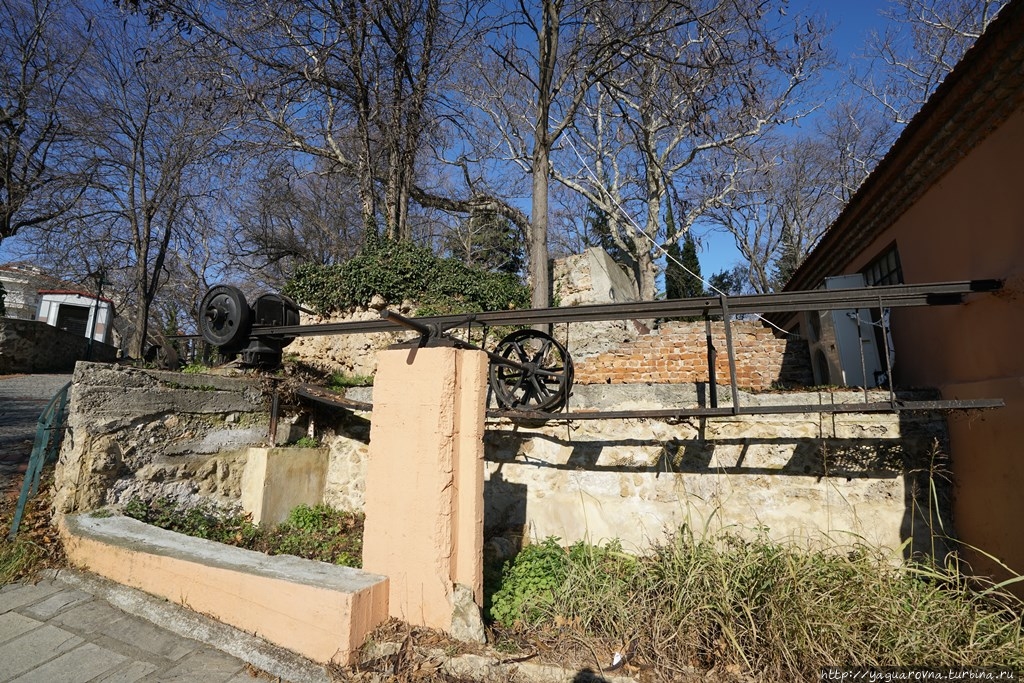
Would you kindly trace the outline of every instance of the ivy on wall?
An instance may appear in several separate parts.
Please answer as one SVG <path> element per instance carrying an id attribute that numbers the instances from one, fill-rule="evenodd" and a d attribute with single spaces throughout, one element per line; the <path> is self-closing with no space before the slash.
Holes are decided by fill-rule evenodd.
<path id="1" fill-rule="evenodd" d="M 306 264 L 298 268 L 283 290 L 285 294 L 322 314 L 358 306 L 367 306 L 377 294 L 388 304 L 396 304 L 406 301 L 420 302 L 416 315 L 439 315 L 527 307 L 529 303 L 529 291 L 514 274 L 492 272 L 471 267 L 455 259 L 439 257 L 429 249 L 408 242 L 374 238 L 368 240 L 360 254 L 342 264 L 332 265 Z"/>

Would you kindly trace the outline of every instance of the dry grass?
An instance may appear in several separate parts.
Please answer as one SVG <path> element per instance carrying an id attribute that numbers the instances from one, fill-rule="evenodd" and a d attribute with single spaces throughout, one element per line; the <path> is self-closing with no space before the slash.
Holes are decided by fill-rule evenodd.
<path id="1" fill-rule="evenodd" d="M 823 666 L 1009 666 L 1024 670 L 1024 603 L 1000 590 L 979 591 L 955 571 L 917 565 L 896 565 L 878 550 L 854 548 L 848 552 L 807 551 L 761 538 L 754 541 L 731 537 L 715 541 L 697 538 L 685 532 L 645 557 L 633 558 L 616 551 L 578 545 L 566 552 L 563 578 L 557 587 L 525 599 L 520 611 L 538 632 L 556 633 L 560 642 L 579 640 L 595 651 L 621 651 L 648 672 L 649 680 L 671 680 L 697 669 L 740 672 L 772 680 L 811 680 Z"/>
<path id="2" fill-rule="evenodd" d="M 6 488 L 0 495 L 0 585 L 34 578 L 42 569 L 66 566 L 66 559 L 55 528 L 51 526 L 50 513 L 53 466 L 44 469 L 38 496 L 28 500 L 17 536 L 12 542 L 6 539 L 12 525 L 21 486 Z"/>

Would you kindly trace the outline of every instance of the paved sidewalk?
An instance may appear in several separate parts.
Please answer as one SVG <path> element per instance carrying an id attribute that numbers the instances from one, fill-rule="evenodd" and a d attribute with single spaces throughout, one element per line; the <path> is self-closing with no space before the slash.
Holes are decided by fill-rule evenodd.
<path id="1" fill-rule="evenodd" d="M 82 572 L 62 570 L 35 584 L 16 584 L 0 587 L 0 681 L 23 683 L 131 683 L 135 681 L 194 681 L 206 683 L 240 683 L 248 681 L 329 681 L 323 668 L 229 627 L 169 603 Z M 240 658 L 224 653 L 222 649 L 238 653 L 261 668 L 256 668 Z"/>

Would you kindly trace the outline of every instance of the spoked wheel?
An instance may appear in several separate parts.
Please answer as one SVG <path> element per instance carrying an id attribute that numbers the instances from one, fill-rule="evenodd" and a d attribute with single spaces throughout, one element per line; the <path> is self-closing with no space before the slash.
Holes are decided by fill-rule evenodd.
<path id="1" fill-rule="evenodd" d="M 564 407 L 568 399 L 573 381 L 573 367 L 571 359 L 565 348 L 547 333 L 531 330 L 521 330 L 512 333 L 501 340 L 490 355 L 489 382 L 500 408 L 511 410 L 532 410 L 546 412 L 554 412 Z"/>
<path id="2" fill-rule="evenodd" d="M 251 326 L 251 316 L 250 309 L 241 291 L 235 287 L 224 285 L 218 285 L 209 290 L 200 305 L 200 328 L 203 338 L 211 344 L 220 347 L 223 352 L 237 351 L 246 344 Z"/>

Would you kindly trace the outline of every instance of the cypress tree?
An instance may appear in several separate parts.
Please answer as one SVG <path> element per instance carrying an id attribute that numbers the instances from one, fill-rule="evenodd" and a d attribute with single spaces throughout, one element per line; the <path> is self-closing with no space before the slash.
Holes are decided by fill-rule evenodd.
<path id="1" fill-rule="evenodd" d="M 670 243 L 666 250 L 668 256 L 665 274 L 665 284 L 666 298 L 690 298 L 704 296 L 704 287 L 695 241 L 688 230 L 684 235 L 681 247 L 678 238 Z M 666 227 L 668 235 L 673 235 L 675 231 L 673 211 L 669 200 L 666 215 Z"/>

